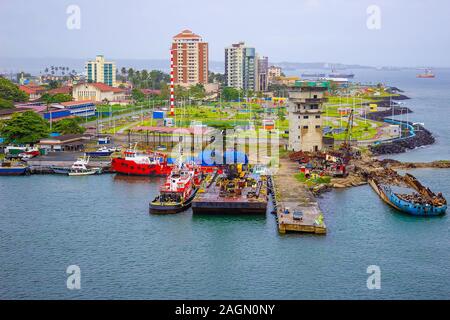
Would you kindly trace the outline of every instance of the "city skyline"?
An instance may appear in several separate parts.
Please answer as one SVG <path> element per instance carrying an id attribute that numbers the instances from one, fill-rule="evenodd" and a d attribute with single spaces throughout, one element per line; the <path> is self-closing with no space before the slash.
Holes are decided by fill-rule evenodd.
<path id="1" fill-rule="evenodd" d="M 168 59 L 170 51 L 170 42 L 173 35 L 184 29 L 194 30 L 203 36 L 210 44 L 210 61 L 223 61 L 223 49 L 231 43 L 245 41 L 250 46 L 257 48 L 275 62 L 327 62 L 376 66 L 391 66 L 414 67 L 419 66 L 450 67 L 450 59 L 447 55 L 449 44 L 435 39 L 450 38 L 450 28 L 444 27 L 448 24 L 445 13 L 450 5 L 444 1 L 425 3 L 418 1 L 398 1 L 394 3 L 385 0 L 377 1 L 381 20 L 379 30 L 372 30 L 366 25 L 370 15 L 367 11 L 372 1 L 348 1 L 318 0 L 298 1 L 282 0 L 275 6 L 264 2 L 255 7 L 256 1 L 217 3 L 206 6 L 204 1 L 187 4 L 177 0 L 170 3 L 150 3 L 143 1 L 135 1 L 126 7 L 119 7 L 114 3 L 102 1 L 90 2 L 81 0 L 76 3 L 80 10 L 80 29 L 70 30 L 66 25 L 69 15 L 66 10 L 72 3 L 68 1 L 37 3 L 4 0 L 1 4 L 0 18 L 3 22 L 0 32 L 0 41 L 2 48 L 0 59 L 12 57 L 19 58 L 37 57 L 86 58 L 101 53 L 113 59 Z M 33 32 L 23 32 L 15 37 L 9 37 L 19 28 Z M 232 24 L 225 25 L 230 15 L 234 15 Z M 266 21 L 266 27 L 259 28 L 261 21 Z M 250 21 L 254 21 L 255 28 L 248 27 Z M 178 10 L 171 10 L 172 5 L 177 6 Z M 234 10 L 238 4 L 240 9 Z M 283 15 L 282 20 L 276 18 Z"/>

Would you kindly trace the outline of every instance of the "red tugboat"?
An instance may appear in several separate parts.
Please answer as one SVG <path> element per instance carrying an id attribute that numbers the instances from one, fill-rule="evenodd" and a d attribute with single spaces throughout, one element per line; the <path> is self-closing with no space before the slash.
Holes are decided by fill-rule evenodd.
<path id="1" fill-rule="evenodd" d="M 170 173 L 172 168 L 167 164 L 167 158 L 163 153 L 153 152 L 149 154 L 142 154 L 138 153 L 135 149 L 129 149 L 124 152 L 124 156 L 117 158 L 113 158 L 111 163 L 111 167 L 113 171 L 121 174 L 131 175 L 150 176 L 166 176 Z"/>
<path id="2" fill-rule="evenodd" d="M 157 214 L 168 214 L 181 212 L 189 208 L 198 190 L 200 184 L 203 178 L 202 172 L 194 165 L 187 165 L 181 164 L 174 167 L 164 184 L 160 188 L 160 194 L 149 204 L 150 213 Z"/>

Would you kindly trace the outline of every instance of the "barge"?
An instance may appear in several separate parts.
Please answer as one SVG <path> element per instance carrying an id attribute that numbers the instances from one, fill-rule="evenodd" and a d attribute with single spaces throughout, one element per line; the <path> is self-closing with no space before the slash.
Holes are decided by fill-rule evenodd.
<path id="1" fill-rule="evenodd" d="M 267 181 L 266 177 L 253 172 L 249 169 L 243 169 L 243 165 L 240 164 L 236 165 L 229 165 L 224 167 L 223 174 L 216 173 L 210 176 L 205 182 L 198 192 L 192 203 L 192 209 L 194 214 L 266 214 L 268 200 L 267 199 Z"/>
<path id="2" fill-rule="evenodd" d="M 0 176 L 13 176 L 24 175 L 29 174 L 29 167 L 24 165 L 19 164 L 15 164 L 11 162 L 7 161 L 5 161 L 0 164 Z"/>
<path id="3" fill-rule="evenodd" d="M 415 216 L 438 216 L 446 213 L 447 205 L 447 201 L 441 193 L 435 194 L 430 189 L 423 186 L 413 175 L 409 174 L 401 176 L 389 169 L 386 175 L 370 175 L 368 181 L 372 188 L 379 196 L 383 201 L 392 207 L 404 213 Z M 394 176 L 394 180 L 388 179 Z"/>

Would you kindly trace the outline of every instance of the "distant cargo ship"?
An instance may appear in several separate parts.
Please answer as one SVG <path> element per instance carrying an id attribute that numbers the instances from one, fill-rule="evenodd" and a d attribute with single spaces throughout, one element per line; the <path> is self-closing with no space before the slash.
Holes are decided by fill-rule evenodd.
<path id="1" fill-rule="evenodd" d="M 435 74 L 430 70 L 427 69 L 425 72 L 417 75 L 417 78 L 435 78 Z"/>
<path id="2" fill-rule="evenodd" d="M 307 78 L 322 78 L 326 77 L 326 74 L 322 73 L 304 73 L 300 75 L 302 76 L 300 77 Z"/>
<path id="3" fill-rule="evenodd" d="M 343 73 L 337 73 L 333 72 L 328 75 L 329 78 L 343 78 L 350 79 L 354 78 L 355 75 L 351 73 L 347 74 Z"/>

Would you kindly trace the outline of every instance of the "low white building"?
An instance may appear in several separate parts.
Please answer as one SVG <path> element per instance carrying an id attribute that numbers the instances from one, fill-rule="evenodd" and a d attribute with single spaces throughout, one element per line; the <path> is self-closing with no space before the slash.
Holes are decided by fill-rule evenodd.
<path id="1" fill-rule="evenodd" d="M 107 102 L 121 101 L 126 100 L 125 90 L 107 85 L 102 83 L 81 83 L 73 86 L 73 90 L 72 94 L 75 101 L 86 101 L 86 100 L 98 102 L 102 102 L 109 101 Z"/>
<path id="2" fill-rule="evenodd" d="M 391 124 L 383 128 L 384 133 L 392 138 L 396 138 L 400 137 L 401 133 L 401 130 L 400 125 Z"/>

